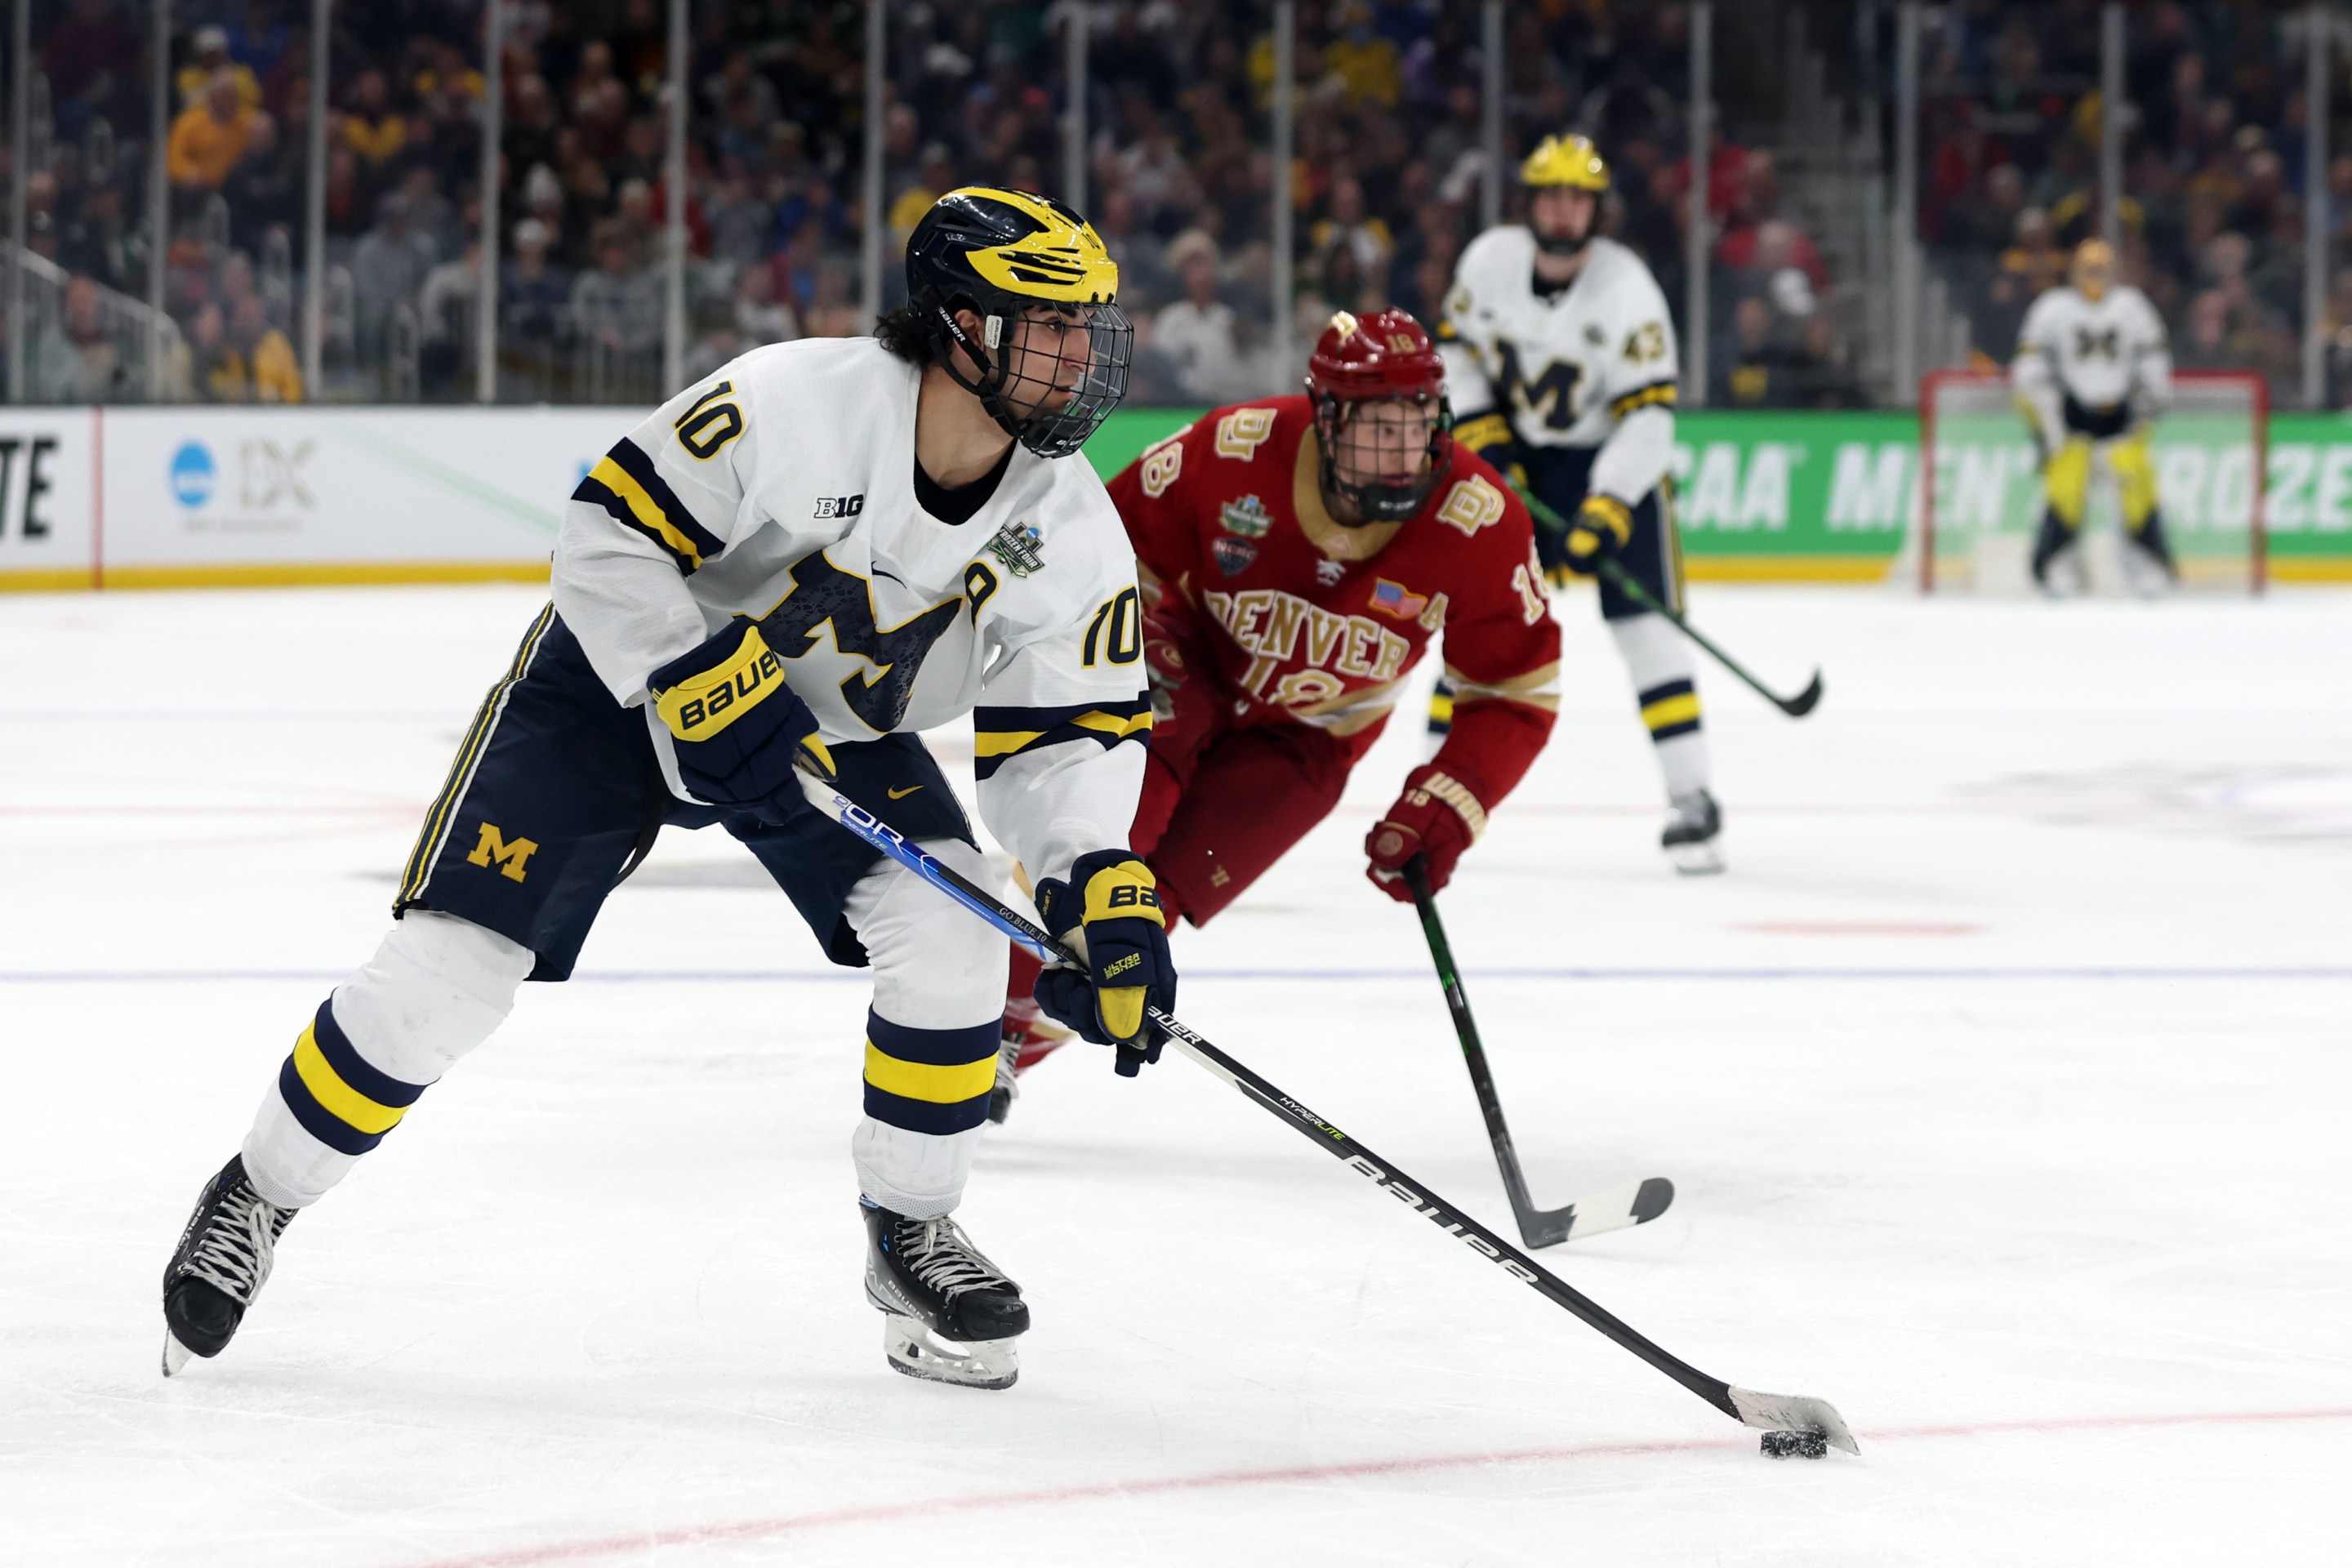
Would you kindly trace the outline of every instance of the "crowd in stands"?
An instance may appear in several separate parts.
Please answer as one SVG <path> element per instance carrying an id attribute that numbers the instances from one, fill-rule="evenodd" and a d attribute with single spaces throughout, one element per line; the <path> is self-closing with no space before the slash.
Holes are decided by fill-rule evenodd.
<path id="1" fill-rule="evenodd" d="M 2256 370 L 2283 395 L 2299 384 L 2305 222 L 2305 183 L 2310 147 L 2300 10 L 2216 3 L 2168 3 L 2131 8 L 2126 27 L 2124 200 L 2118 205 L 2125 278 L 2146 291 L 2170 328 L 2175 362 L 2185 368 Z M 1959 287 L 1979 351 L 2005 363 L 2031 300 L 2062 276 L 2071 247 L 2100 227 L 2097 180 L 2101 126 L 2099 7 L 1970 0 L 1941 8 L 1925 58 L 1921 224 L 1933 263 Z M 2341 271 L 2352 226 L 2352 155 L 2329 161 L 2329 402 L 2352 400 L 2352 271 Z M 2340 112 L 2347 91 L 2341 69 L 2333 93 Z"/>
<path id="2" fill-rule="evenodd" d="M 1433 321 L 1461 248 L 1476 231 L 1486 177 L 1475 0 L 1300 0 L 1294 255 L 1271 256 L 1271 7 L 1240 1 L 908 0 L 891 6 L 885 147 L 886 306 L 895 301 L 898 245 L 939 193 L 972 182 L 1064 194 L 1063 16 L 1087 4 L 1086 208 L 1122 265 L 1122 301 L 1139 324 L 1136 399 L 1196 403 L 1259 394 L 1296 377 L 1271 359 L 1274 268 L 1290 268 L 1299 356 L 1333 310 L 1399 305 Z M 401 0 L 336 7 L 326 141 L 327 387 L 305 388 L 293 350 L 309 143 L 308 7 L 284 0 L 202 0 L 174 7 L 173 114 L 164 139 L 172 215 L 164 302 L 179 333 L 165 395 L 236 401 L 329 396 L 457 399 L 472 395 L 478 285 L 484 7 L 475 0 Z M 640 401 L 658 395 L 665 314 L 667 5 L 660 0 L 505 0 L 498 342 L 505 397 Z M 857 331 L 865 6 L 857 0 L 738 0 L 693 5 L 688 184 L 689 376 L 764 341 Z M 1509 7 L 1505 66 L 1506 214 L 1518 205 L 1515 163 L 1544 133 L 1574 129 L 1595 135 L 1616 170 L 1605 225 L 1647 258 L 1679 312 L 1689 184 L 1687 8 L 1548 0 Z M 74 0 L 37 45 L 54 122 L 31 202 L 33 250 L 114 299 L 145 297 L 143 6 L 128 0 Z M 1821 298 L 1829 269 L 1781 200 L 1771 155 L 1722 139 L 1711 149 L 1706 204 L 1716 245 L 1715 341 L 1683 352 L 1708 356 L 1720 403 L 1771 406 L 1849 405 L 1861 397 Z M 107 395 L 98 366 L 56 395 Z M 70 345 L 75 313 L 66 309 L 50 332 Z"/>

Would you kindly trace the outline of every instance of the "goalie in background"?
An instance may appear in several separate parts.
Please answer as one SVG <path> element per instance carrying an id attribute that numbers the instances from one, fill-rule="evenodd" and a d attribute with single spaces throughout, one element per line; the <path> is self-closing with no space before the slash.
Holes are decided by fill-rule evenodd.
<path id="1" fill-rule="evenodd" d="M 2170 356 L 2163 322 L 2140 289 L 2115 282 L 2116 257 L 2107 243 L 2092 238 L 2076 247 L 2066 284 L 2042 294 L 2025 317 L 2011 374 L 2013 386 L 2039 445 L 2045 505 L 2031 561 L 2035 584 L 2053 596 L 2079 591 L 2085 580 L 2078 547 L 2094 472 L 2101 458 L 2116 481 L 2124 527 L 2124 562 L 2126 577 L 2140 593 L 2159 593 L 2179 576 L 2160 519 L 2149 427 L 2169 405 L 2172 389 Z"/>

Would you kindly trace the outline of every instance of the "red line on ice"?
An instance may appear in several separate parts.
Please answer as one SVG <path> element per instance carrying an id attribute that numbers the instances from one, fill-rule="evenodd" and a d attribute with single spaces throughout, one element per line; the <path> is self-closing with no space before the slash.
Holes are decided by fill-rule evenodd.
<path id="1" fill-rule="evenodd" d="M 1350 1479 L 1373 1477 L 1748 1447 L 1742 1438 L 1592 1444 L 1559 1447 L 1213 1472 L 1195 1475 L 839 1508 L 718 1524 L 677 1527 L 432 1560 L 413 1568 L 526 1568 L 643 1551 L 751 1540 L 824 1528 L 905 1519 L 1242 1487 Z M 2352 1408 L 2336 1409 L 2100 1416 L 1962 1423 L 1869 1430 L 1860 1436 L 1877 1441 L 2019 1434 L 2352 1420 Z"/>

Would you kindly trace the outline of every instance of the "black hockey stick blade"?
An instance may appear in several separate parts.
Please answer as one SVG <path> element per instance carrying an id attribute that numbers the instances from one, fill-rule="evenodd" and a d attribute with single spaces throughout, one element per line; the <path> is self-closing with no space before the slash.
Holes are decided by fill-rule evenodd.
<path id="1" fill-rule="evenodd" d="M 1822 694 L 1823 685 L 1821 673 L 1817 668 L 1807 687 L 1793 697 L 1785 699 L 1766 695 L 1783 711 L 1792 717 L 1801 718 L 1810 713 L 1818 703 Z"/>
<path id="2" fill-rule="evenodd" d="M 1491 1263 L 1650 1366 L 1738 1421 L 1769 1431 L 1809 1432 L 1850 1453 L 1859 1453 L 1850 1431 L 1832 1405 L 1817 1399 L 1761 1394 L 1731 1386 L 1664 1350 L 1470 1215 L 1376 1156 L 1370 1149 L 1158 1007 L 1149 1007 L 1146 1015 L 1185 1056 L 1298 1131 L 1308 1141 Z M 1077 962 L 1054 937 L 829 785 L 814 764 L 803 768 L 808 798 L 849 830 L 1024 948 L 1051 962 Z"/>

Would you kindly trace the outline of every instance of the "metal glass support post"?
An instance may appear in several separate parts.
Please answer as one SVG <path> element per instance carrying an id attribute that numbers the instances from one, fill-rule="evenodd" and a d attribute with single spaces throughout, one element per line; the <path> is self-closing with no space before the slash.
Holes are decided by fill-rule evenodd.
<path id="1" fill-rule="evenodd" d="M 1063 192 L 1065 201 L 1076 212 L 1085 215 L 1087 174 L 1088 22 L 1089 9 L 1087 0 L 1066 0 L 1064 15 L 1065 40 L 1065 86 Z"/>
<path id="2" fill-rule="evenodd" d="M 882 315 L 883 238 L 887 224 L 884 204 L 885 100 L 886 93 L 887 0 L 866 0 L 864 163 L 861 185 L 864 219 L 860 250 L 860 301 L 869 327 Z"/>
<path id="3" fill-rule="evenodd" d="M 313 402 L 320 400 L 324 329 L 324 276 L 326 268 L 325 205 L 331 0 L 311 0 L 303 296 L 301 331 L 305 396 Z"/>
<path id="4" fill-rule="evenodd" d="M 1909 405 L 1916 397 L 1919 374 L 1919 327 L 1920 263 L 1917 237 L 1917 198 L 1920 73 L 1920 13 L 1918 0 L 1904 0 L 1897 14 L 1897 47 L 1894 210 L 1892 215 L 1895 307 L 1893 328 L 1893 399 L 1899 405 Z"/>
<path id="5" fill-rule="evenodd" d="M 666 166 L 664 363 L 661 395 L 665 398 L 680 389 L 683 381 L 687 342 L 686 281 L 688 241 L 686 217 L 688 97 L 689 86 L 688 0 L 669 0 L 667 60 L 669 102 Z"/>
<path id="6" fill-rule="evenodd" d="M 1696 0 L 1689 16 L 1690 82 L 1689 131 L 1691 177 L 1685 233 L 1685 296 L 1682 402 L 1691 406 L 1704 406 L 1707 400 L 1708 368 L 1711 356 L 1710 275 L 1711 237 L 1708 196 L 1713 117 L 1711 69 L 1714 8 L 1712 0 Z"/>
<path id="7" fill-rule="evenodd" d="M 477 401 L 486 405 L 497 402 L 497 347 L 499 305 L 500 180 L 502 172 L 504 0 L 487 0 L 485 17 L 485 89 L 479 184 L 478 279 L 476 314 Z"/>
<path id="8" fill-rule="evenodd" d="M 1492 228 L 1501 223 L 1505 174 L 1503 168 L 1504 128 L 1507 86 L 1505 65 L 1506 35 L 1504 0 L 1484 0 L 1482 21 L 1482 148 L 1485 164 L 1481 187 L 1481 229 Z"/>
<path id="9" fill-rule="evenodd" d="M 1296 0 L 1276 0 L 1274 10 L 1275 76 L 1271 89 L 1272 142 L 1270 164 L 1271 232 L 1269 279 L 1272 319 L 1270 339 L 1276 392 L 1288 392 L 1294 349 L 1293 270 L 1294 256 L 1293 166 L 1296 100 Z"/>
<path id="10" fill-rule="evenodd" d="M 2125 6 L 2117 0 L 2106 0 L 2101 15 L 2101 117 L 2099 159 L 2100 206 L 2100 237 L 2119 253 L 2122 241 L 2121 205 L 2124 197 L 2123 142 L 2126 120 L 2125 91 Z"/>
<path id="11" fill-rule="evenodd" d="M 166 283 L 170 236 L 167 148 L 172 125 L 170 62 L 171 0 L 153 0 L 150 85 L 152 139 L 149 174 L 149 222 L 152 249 L 148 279 L 148 397 L 151 402 L 162 402 L 166 391 L 164 356 L 169 340 L 165 327 Z"/>
<path id="12" fill-rule="evenodd" d="M 2329 5 L 2315 2 L 2306 8 L 2308 37 L 2305 97 L 2305 160 L 2303 362 L 2303 400 L 2308 408 L 2323 408 L 2326 400 L 2325 361 L 2327 330 L 2327 277 L 2332 221 L 2327 177 L 2331 113 L 2332 14 Z"/>
<path id="13" fill-rule="evenodd" d="M 29 44 L 31 0 L 15 0 L 12 6 L 10 95 L 11 126 L 10 193 L 11 196 L 10 248 L 7 262 L 7 393 L 11 402 L 26 403 L 28 354 L 23 259 L 27 238 L 28 170 L 23 153 L 29 142 Z M 154 141 L 155 153 L 160 158 L 161 134 Z"/>

